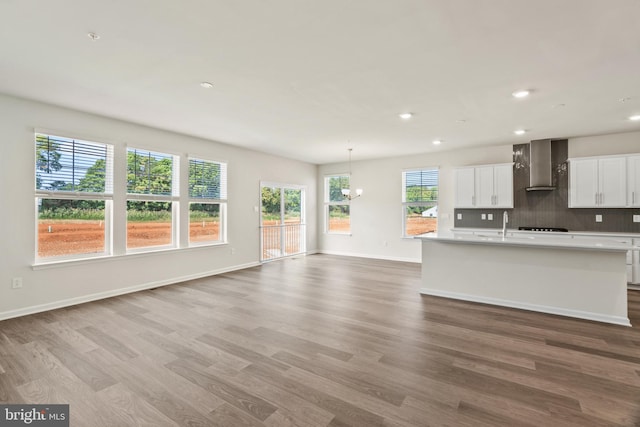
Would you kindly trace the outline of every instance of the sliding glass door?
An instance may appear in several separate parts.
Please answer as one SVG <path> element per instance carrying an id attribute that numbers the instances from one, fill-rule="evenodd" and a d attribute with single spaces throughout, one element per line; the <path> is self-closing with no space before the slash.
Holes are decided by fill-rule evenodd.
<path id="1" fill-rule="evenodd" d="M 304 215 L 304 210 L 305 193 L 304 188 L 300 186 L 280 184 L 261 183 L 261 215 L 260 219 L 261 239 L 261 260 L 266 261 L 306 252 L 306 227 Z"/>

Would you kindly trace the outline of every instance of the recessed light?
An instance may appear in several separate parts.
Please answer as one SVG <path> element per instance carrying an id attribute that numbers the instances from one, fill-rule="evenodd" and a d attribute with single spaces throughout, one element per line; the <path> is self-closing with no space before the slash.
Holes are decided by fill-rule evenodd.
<path id="1" fill-rule="evenodd" d="M 620 98 L 619 101 L 623 103 L 630 101 L 633 98 L 629 97 L 622 97 L 624 98 Z"/>
<path id="2" fill-rule="evenodd" d="M 403 113 L 399 114 L 399 117 L 404 120 L 408 120 L 412 118 L 413 114 L 414 113 L 407 112 L 405 113 Z"/>
<path id="3" fill-rule="evenodd" d="M 633 115 L 629 117 L 629 120 L 634 121 L 640 121 L 640 115 Z"/>
<path id="4" fill-rule="evenodd" d="M 443 142 L 440 140 L 435 140 L 431 142 L 435 145 L 439 145 Z"/>
<path id="5" fill-rule="evenodd" d="M 527 90 L 518 90 L 520 91 L 513 92 L 512 95 L 513 97 L 518 98 L 524 98 L 526 97 L 531 93 Z"/>
<path id="6" fill-rule="evenodd" d="M 519 129 L 514 131 L 514 134 L 518 135 L 522 135 L 526 133 L 526 131 L 522 129 Z"/>
<path id="7" fill-rule="evenodd" d="M 100 36 L 97 34 L 93 32 L 89 32 L 87 35 L 88 37 L 94 41 L 100 39 Z"/>
<path id="8" fill-rule="evenodd" d="M 204 88 L 209 89 L 213 87 L 213 84 L 209 82 L 201 82 L 200 85 Z"/>

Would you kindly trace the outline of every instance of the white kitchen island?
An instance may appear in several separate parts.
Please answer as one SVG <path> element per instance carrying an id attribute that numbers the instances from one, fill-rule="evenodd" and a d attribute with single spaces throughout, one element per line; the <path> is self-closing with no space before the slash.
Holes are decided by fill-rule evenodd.
<path id="1" fill-rule="evenodd" d="M 538 238 L 534 236 L 502 237 L 494 234 L 480 235 L 449 233 L 417 236 L 422 242 L 422 285 L 420 292 L 424 294 L 505 306 L 629 326 L 627 305 L 626 254 L 633 246 L 614 241 Z"/>

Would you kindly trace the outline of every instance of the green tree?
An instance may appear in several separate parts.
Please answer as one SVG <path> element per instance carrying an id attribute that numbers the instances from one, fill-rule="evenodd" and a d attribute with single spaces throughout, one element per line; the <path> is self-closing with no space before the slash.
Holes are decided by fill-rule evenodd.
<path id="1" fill-rule="evenodd" d="M 221 199 L 221 194 L 220 169 L 221 167 L 219 163 L 201 161 L 197 160 L 191 160 L 189 167 L 189 196 L 195 198 L 200 197 L 204 198 Z"/>
<path id="2" fill-rule="evenodd" d="M 262 195 L 262 213 L 269 215 L 280 215 L 281 207 L 281 189 L 279 188 L 263 187 L 261 197 Z"/>
<path id="3" fill-rule="evenodd" d="M 106 163 L 105 159 L 97 159 L 94 164 L 87 169 L 85 176 L 81 179 L 76 187 L 76 191 L 89 192 L 95 192 L 97 193 L 105 191 Z"/>
<path id="4" fill-rule="evenodd" d="M 171 195 L 172 191 L 172 158 L 158 158 L 149 153 L 138 153 L 136 150 L 128 152 L 127 165 L 127 189 L 128 193 L 144 194 Z"/>
<path id="5" fill-rule="evenodd" d="M 329 178 L 329 201 L 340 201 L 344 200 L 342 193 L 342 188 L 350 188 L 349 176 L 334 176 Z"/>
<path id="6" fill-rule="evenodd" d="M 36 169 L 36 188 L 43 189 L 42 173 L 48 174 L 59 171 L 63 167 L 60 162 L 61 154 L 58 150 L 60 149 L 59 144 L 50 140 L 47 136 L 36 134 L 36 151 L 35 155 Z M 65 184 L 57 181 L 53 184 L 55 189 Z"/>

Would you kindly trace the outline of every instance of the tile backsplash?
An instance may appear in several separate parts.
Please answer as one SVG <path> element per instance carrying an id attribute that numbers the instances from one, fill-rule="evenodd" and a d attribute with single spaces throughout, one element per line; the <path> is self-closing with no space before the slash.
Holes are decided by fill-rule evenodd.
<path id="1" fill-rule="evenodd" d="M 568 140 L 554 140 L 551 145 L 552 167 L 552 177 L 555 190 L 526 192 L 525 188 L 529 185 L 529 143 L 513 145 L 514 167 L 514 209 L 507 209 L 509 216 L 508 228 L 517 228 L 521 226 L 544 227 L 560 227 L 575 231 L 625 232 L 640 233 L 640 223 L 633 223 L 633 215 L 640 215 L 640 209 L 595 209 L 568 208 Z M 454 209 L 455 227 L 490 228 L 502 228 L 502 214 L 505 209 Z M 596 215 L 602 215 L 602 222 L 596 222 Z M 487 219 L 491 213 L 494 220 L 482 219 L 482 213 Z M 458 214 L 462 214 L 462 219 L 458 220 Z"/>

